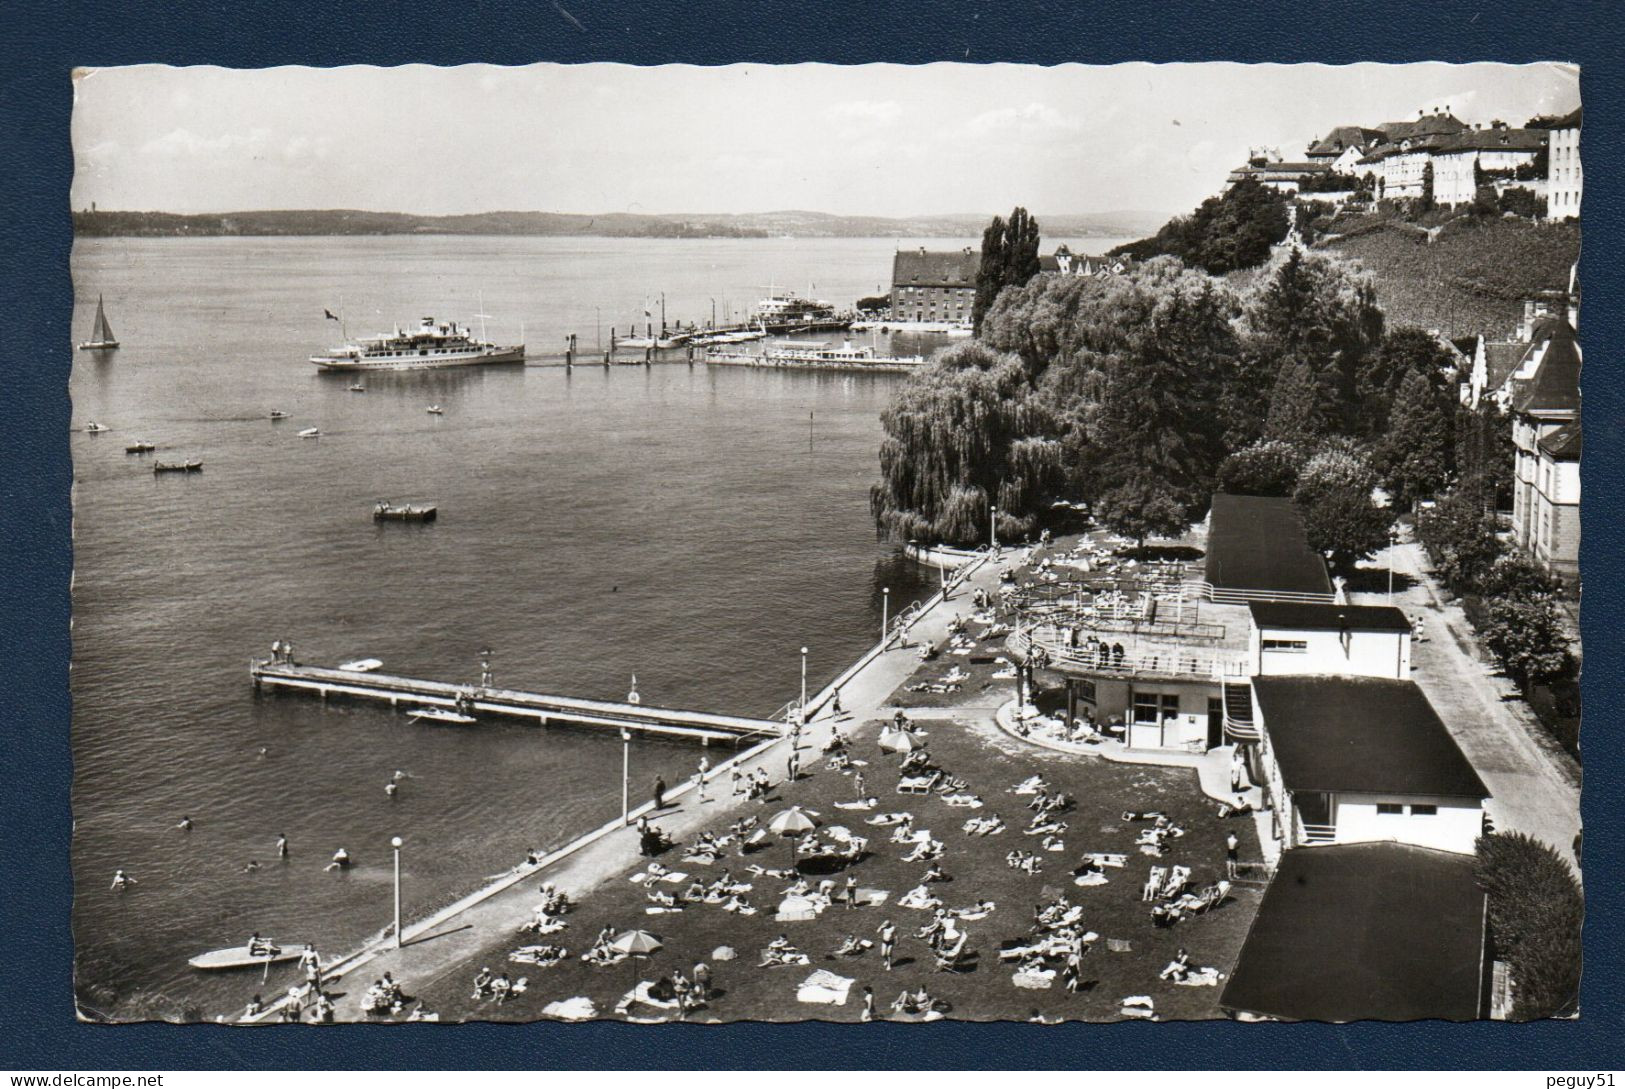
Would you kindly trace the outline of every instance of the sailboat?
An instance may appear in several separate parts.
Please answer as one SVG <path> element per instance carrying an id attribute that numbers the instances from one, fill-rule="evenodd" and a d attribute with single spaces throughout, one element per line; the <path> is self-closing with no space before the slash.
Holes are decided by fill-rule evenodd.
<path id="1" fill-rule="evenodd" d="M 77 345 L 78 349 L 95 351 L 117 349 L 119 345 L 106 318 L 102 297 L 99 294 L 92 339 Z"/>

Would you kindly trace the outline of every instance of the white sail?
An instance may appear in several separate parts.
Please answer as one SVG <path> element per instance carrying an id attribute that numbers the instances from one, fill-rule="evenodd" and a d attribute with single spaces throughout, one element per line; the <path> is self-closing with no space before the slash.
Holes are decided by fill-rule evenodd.
<path id="1" fill-rule="evenodd" d="M 105 314 L 102 297 L 99 296 L 94 328 L 93 333 L 93 341 L 99 343 L 112 343 L 115 338 Z"/>

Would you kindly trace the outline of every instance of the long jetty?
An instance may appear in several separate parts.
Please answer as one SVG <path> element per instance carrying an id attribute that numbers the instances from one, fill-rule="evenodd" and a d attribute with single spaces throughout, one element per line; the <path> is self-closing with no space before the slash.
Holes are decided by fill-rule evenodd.
<path id="1" fill-rule="evenodd" d="M 250 667 L 255 691 L 280 690 L 328 698 L 339 697 L 387 702 L 392 707 L 456 708 L 529 720 L 543 726 L 556 723 L 698 739 L 705 741 L 778 737 L 786 731 L 784 722 L 688 710 L 649 707 L 641 704 L 593 700 L 473 684 L 459 684 L 307 665 L 259 658 Z"/>

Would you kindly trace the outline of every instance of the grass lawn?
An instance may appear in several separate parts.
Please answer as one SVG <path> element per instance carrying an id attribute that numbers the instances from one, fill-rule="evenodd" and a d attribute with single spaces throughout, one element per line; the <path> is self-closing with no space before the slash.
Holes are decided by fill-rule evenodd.
<path id="1" fill-rule="evenodd" d="M 849 910 L 835 904 L 814 921 L 776 922 L 773 914 L 787 881 L 746 875 L 746 864 L 785 868 L 790 854 L 781 840 L 743 859 L 734 854 L 710 867 L 683 863 L 679 849 L 662 856 L 661 863 L 710 881 L 725 867 L 754 886 L 748 897 L 759 913 L 745 918 L 708 905 L 692 905 L 679 914 L 645 914 L 645 890 L 627 879 L 645 860 L 590 892 L 568 917 L 569 929 L 544 939 L 518 935 L 492 943 L 480 963 L 530 980 L 527 992 L 503 1004 L 470 1001 L 470 978 L 479 965 L 431 983 L 404 982 L 444 1019 L 534 1020 L 551 1000 L 587 995 L 605 1017 L 634 982 L 706 961 L 719 994 L 694 1020 L 857 1020 L 863 985 L 873 986 L 882 1013 L 901 989 L 921 987 L 952 1004 L 952 1019 L 1025 1019 L 1034 1008 L 1053 1018 L 1112 1020 L 1126 995 L 1151 995 L 1163 1020 L 1216 1017 L 1219 987 L 1185 987 L 1156 979 L 1180 945 L 1189 949 L 1193 966 L 1212 965 L 1228 975 L 1256 910 L 1259 892 L 1238 886 L 1225 905 L 1168 929 L 1155 929 L 1139 896 L 1150 865 L 1188 865 L 1197 888 L 1222 876 L 1225 834 L 1238 833 L 1243 859 L 1259 857 L 1252 824 L 1245 820 L 1219 821 L 1191 771 L 1112 763 L 1035 748 L 997 731 L 988 712 L 977 710 L 939 718 L 919 711 L 935 761 L 966 780 L 986 804 L 980 811 L 949 807 L 938 797 L 894 794 L 897 757 L 878 750 L 879 721 L 851 730 L 854 758 L 867 761 L 865 792 L 881 798 L 876 812 L 907 811 L 947 847 L 941 866 L 954 880 L 933 887 L 950 909 L 988 898 L 998 906 L 986 919 L 962 924 L 969 932 L 969 965 L 960 973 L 935 972 L 929 946 L 912 936 L 931 913 L 898 907 L 895 900 L 917 884 L 927 865 L 900 861 L 907 848 L 889 841 L 889 829 L 864 825 L 868 813 L 832 808 L 854 796 L 853 782 L 804 748 L 802 781 L 778 789 L 766 804 L 749 804 L 764 820 L 794 803 L 870 838 L 870 855 L 852 868 L 861 886 L 890 891 L 885 905 Z M 1000 941 L 1027 936 L 1035 904 L 1059 893 L 1086 908 L 1082 922 L 1101 936 L 1084 960 L 1086 989 L 1072 996 L 1057 984 L 1050 990 L 1019 989 L 1011 981 L 1013 966 L 997 959 Z M 1042 852 L 1035 837 L 1023 835 L 1030 799 L 1006 791 L 1034 773 L 1076 798 L 1062 853 Z M 665 946 L 648 961 L 595 968 L 576 957 L 604 926 L 643 929 L 660 936 Z M 1123 810 L 1161 809 L 1188 830 L 1159 860 L 1140 855 L 1132 844 L 1140 827 L 1120 820 Z M 830 954 L 847 934 L 870 938 L 886 918 L 897 925 L 900 937 L 894 971 L 883 971 L 877 949 L 838 961 Z M 844 1006 L 799 1003 L 797 985 L 818 967 L 856 980 Z M 1084 851 L 1127 853 L 1130 861 L 1103 886 L 1075 887 L 1070 873 Z M 507 963 L 509 950 L 538 940 L 563 944 L 573 956 L 552 968 Z M 781 932 L 812 961 L 807 967 L 756 968 L 763 947 Z M 1015 846 L 1045 855 L 1044 872 L 1032 876 L 1007 867 L 1003 856 Z M 959 827 L 969 816 L 1001 815 L 1009 828 L 991 837 L 970 837 Z M 718 962 L 712 954 L 720 945 L 736 949 L 737 960 Z M 720 834 L 738 812 L 723 809 L 713 826 Z M 1106 938 L 1128 940 L 1129 952 L 1108 952 Z"/>

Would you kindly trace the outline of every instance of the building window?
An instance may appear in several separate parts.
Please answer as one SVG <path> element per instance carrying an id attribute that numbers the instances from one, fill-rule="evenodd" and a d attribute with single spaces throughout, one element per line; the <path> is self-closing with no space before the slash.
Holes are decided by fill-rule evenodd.
<path id="1" fill-rule="evenodd" d="M 1410 807 L 1410 814 L 1413 816 L 1435 816 L 1437 813 L 1437 806 L 1430 804 L 1415 804 Z"/>
<path id="2" fill-rule="evenodd" d="M 1133 703 L 1133 722 L 1138 723 L 1146 723 L 1153 724 L 1159 722 L 1158 711 L 1159 703 L 1158 696 L 1153 693 L 1135 693 Z"/>
<path id="3" fill-rule="evenodd" d="M 1095 704 L 1097 700 L 1096 685 L 1093 680 L 1081 680 L 1074 683 L 1078 698 L 1090 704 Z"/>
<path id="4" fill-rule="evenodd" d="M 1402 804 L 1390 803 L 1378 803 L 1376 807 L 1378 815 L 1404 815 L 1405 808 Z"/>
<path id="5" fill-rule="evenodd" d="M 1269 652 L 1296 653 L 1307 653 L 1308 649 L 1307 640 L 1266 639 L 1262 639 L 1262 650 Z"/>

